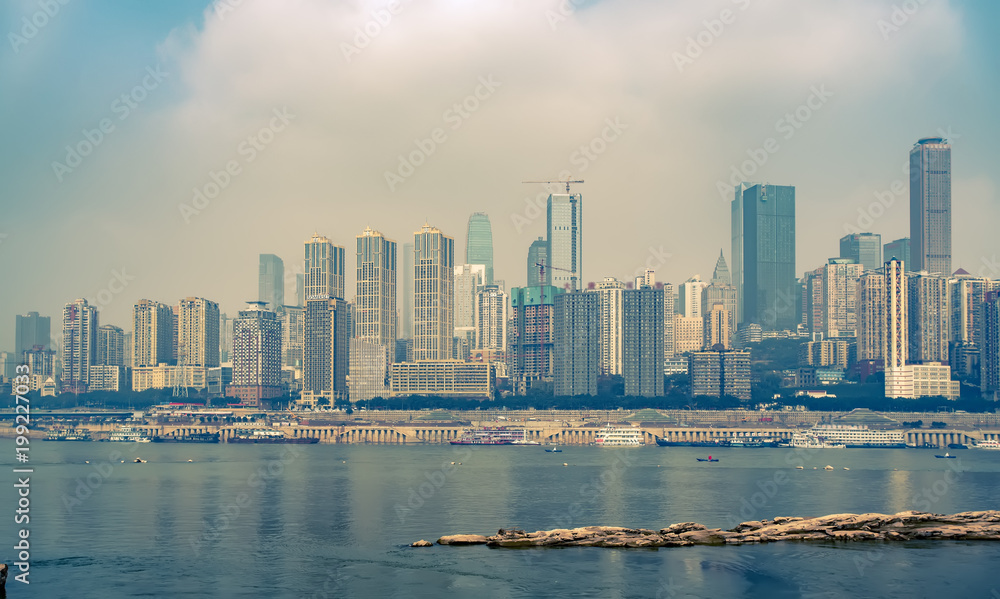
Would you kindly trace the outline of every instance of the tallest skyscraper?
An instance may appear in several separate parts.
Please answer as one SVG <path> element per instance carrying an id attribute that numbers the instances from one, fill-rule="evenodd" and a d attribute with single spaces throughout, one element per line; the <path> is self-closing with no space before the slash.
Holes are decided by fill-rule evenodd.
<path id="1" fill-rule="evenodd" d="M 947 275 L 951 275 L 951 146 L 944 138 L 923 138 L 918 141 L 910 151 L 910 263 L 905 266 L 907 271 L 916 272 L 921 270 Z"/>
<path id="2" fill-rule="evenodd" d="M 550 194 L 547 204 L 547 264 L 545 284 L 566 288 L 571 291 L 582 291 L 582 198 L 580 194 Z"/>

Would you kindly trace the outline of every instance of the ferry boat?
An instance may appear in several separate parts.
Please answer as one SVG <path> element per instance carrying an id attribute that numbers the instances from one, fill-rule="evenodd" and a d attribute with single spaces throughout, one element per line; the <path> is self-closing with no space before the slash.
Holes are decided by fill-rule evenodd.
<path id="1" fill-rule="evenodd" d="M 795 436 L 801 437 L 805 435 L 817 438 L 822 442 L 831 445 L 843 445 L 848 448 L 906 448 L 905 431 L 900 429 L 894 430 L 870 429 L 866 426 L 859 425 L 818 424 L 804 433 L 794 433 L 792 447 L 801 447 L 795 443 Z"/>
<path id="2" fill-rule="evenodd" d="M 975 443 L 972 447 L 977 449 L 994 450 L 1000 450 L 1000 441 L 994 439 L 989 440 L 985 440 Z"/>
<path id="3" fill-rule="evenodd" d="M 497 426 L 495 427 L 483 427 L 465 430 L 459 439 L 450 441 L 451 445 L 540 445 L 539 441 L 527 441 L 525 429 L 516 427 Z"/>
<path id="4" fill-rule="evenodd" d="M 319 442 L 319 437 L 288 437 L 282 432 L 274 429 L 260 428 L 253 429 L 235 429 L 234 434 L 227 442 L 232 443 L 273 444 L 314 444 Z"/>
<path id="5" fill-rule="evenodd" d="M 132 426 L 124 425 L 110 433 L 108 440 L 114 442 L 126 442 L 147 443 L 151 442 L 151 438 L 142 431 Z"/>
<path id="6" fill-rule="evenodd" d="M 672 441 L 656 436 L 655 441 L 658 446 L 665 447 L 677 447 L 681 446 L 686 447 L 724 447 L 728 446 L 729 442 L 727 439 L 715 439 L 707 441 Z"/>
<path id="7" fill-rule="evenodd" d="M 846 445 L 841 443 L 840 444 L 831 442 L 823 438 L 814 435 L 808 432 L 797 432 L 793 434 L 789 447 L 803 449 L 841 449 L 846 448 Z"/>
<path id="8" fill-rule="evenodd" d="M 220 433 L 205 433 L 193 433 L 186 435 L 176 435 L 154 436 L 152 440 L 157 443 L 220 443 Z"/>
<path id="9" fill-rule="evenodd" d="M 644 445 L 643 436 L 641 429 L 628 427 L 617 427 L 609 425 L 599 430 L 595 439 L 595 445 L 602 447 L 636 447 Z"/>
<path id="10" fill-rule="evenodd" d="M 89 430 L 83 429 L 68 428 L 66 429 L 54 429 L 47 432 L 47 440 L 52 441 L 91 441 L 91 435 Z"/>

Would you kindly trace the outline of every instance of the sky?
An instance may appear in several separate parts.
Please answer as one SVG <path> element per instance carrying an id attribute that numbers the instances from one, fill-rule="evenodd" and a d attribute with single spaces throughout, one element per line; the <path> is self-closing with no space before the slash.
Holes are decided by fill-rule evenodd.
<path id="1" fill-rule="evenodd" d="M 257 296 L 258 254 L 279 254 L 289 274 L 301 268 L 303 242 L 317 232 L 348 248 L 347 290 L 352 290 L 355 237 L 369 225 L 402 245 L 426 222 L 456 239 L 456 263 L 464 262 L 467 217 L 478 210 L 490 214 L 494 236 L 495 276 L 511 287 L 525 283 L 527 248 L 545 230 L 544 197 L 555 188 L 522 181 L 575 178 L 584 203 L 583 280 L 628 279 L 650 266 L 660 281 L 679 283 L 696 274 L 708 279 L 721 248 L 730 262 L 730 202 L 734 180 L 796 186 L 798 273 L 811 271 L 838 254 L 838 238 L 858 230 L 880 233 L 884 242 L 909 235 L 907 153 L 920 137 L 943 136 L 953 143 L 953 266 L 1000 278 L 1000 181 L 996 100 L 1000 93 L 1000 41 L 990 27 L 1000 21 L 1000 5 L 986 1 L 760 0 L 661 1 L 649 0 L 240 0 L 147 2 L 54 0 L 15 0 L 0 6 L 0 113 L 5 130 L 0 159 L 0 349 L 14 349 L 14 315 L 34 311 L 51 316 L 56 334 L 64 304 L 82 296 L 99 306 L 101 323 L 131 329 L 131 307 L 142 297 L 175 305 L 184 296 L 206 297 L 232 315 Z"/>

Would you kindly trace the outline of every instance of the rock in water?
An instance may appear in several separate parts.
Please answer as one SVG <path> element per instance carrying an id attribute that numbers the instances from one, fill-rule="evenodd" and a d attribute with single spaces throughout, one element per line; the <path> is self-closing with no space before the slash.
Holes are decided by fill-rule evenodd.
<path id="1" fill-rule="evenodd" d="M 698 545 L 725 545 L 787 541 L 898 541 L 928 539 L 969 540 L 1000 540 L 1000 511 L 992 510 L 945 515 L 911 511 L 890 515 L 873 513 L 865 514 L 836 514 L 815 518 L 777 517 L 773 520 L 747 521 L 730 530 L 710 529 L 703 525 L 691 522 L 681 523 L 657 530 L 602 526 L 529 532 L 516 529 L 500 529 L 497 534 L 487 537 L 479 535 L 453 535 L 441 537 L 437 543 L 444 545 L 463 545 L 486 544 L 492 547 L 558 547 L 581 546 L 610 547 L 668 547 Z"/>
<path id="2" fill-rule="evenodd" d="M 432 543 L 425 540 L 420 540 L 415 542 L 410 545 L 412 547 L 430 547 L 434 545 Z"/>

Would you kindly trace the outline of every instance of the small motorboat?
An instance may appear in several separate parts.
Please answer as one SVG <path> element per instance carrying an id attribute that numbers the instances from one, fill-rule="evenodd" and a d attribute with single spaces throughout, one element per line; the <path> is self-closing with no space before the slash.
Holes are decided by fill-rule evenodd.
<path id="1" fill-rule="evenodd" d="M 134 463 L 146 463 L 147 461 L 148 460 L 144 460 L 138 457 L 136 459 L 135 457 Z"/>
<path id="2" fill-rule="evenodd" d="M 797 469 L 801 470 L 805 468 L 804 467 L 800 465 L 801 466 L 796 466 L 796 470 Z"/>
<path id="3" fill-rule="evenodd" d="M 545 449 L 545 452 L 554 453 L 562 452 L 562 449 L 557 446 L 553 446 L 553 447 Z"/>
<path id="4" fill-rule="evenodd" d="M 720 460 L 717 458 L 712 458 L 712 456 L 708 456 L 708 458 L 695 458 L 700 462 L 717 462 Z"/>
<path id="5" fill-rule="evenodd" d="M 958 456 L 951 456 L 949 452 L 948 454 L 946 451 L 946 454 L 942 455 L 935 455 L 935 458 L 948 459 L 954 459 Z"/>

